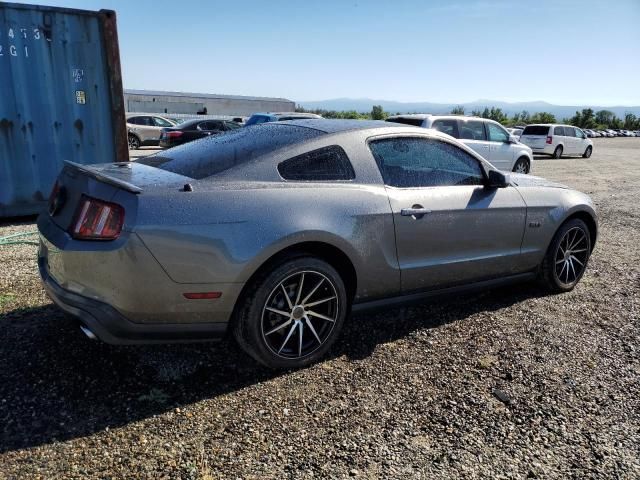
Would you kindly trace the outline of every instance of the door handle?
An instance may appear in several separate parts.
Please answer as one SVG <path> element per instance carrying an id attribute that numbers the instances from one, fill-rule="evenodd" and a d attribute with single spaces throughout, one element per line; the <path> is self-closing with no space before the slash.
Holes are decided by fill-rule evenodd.
<path id="1" fill-rule="evenodd" d="M 422 205 L 416 204 L 411 207 L 412 208 L 407 208 L 401 209 L 401 216 L 411 216 L 415 220 L 422 218 L 426 214 L 430 214 L 432 210 L 424 208 Z"/>

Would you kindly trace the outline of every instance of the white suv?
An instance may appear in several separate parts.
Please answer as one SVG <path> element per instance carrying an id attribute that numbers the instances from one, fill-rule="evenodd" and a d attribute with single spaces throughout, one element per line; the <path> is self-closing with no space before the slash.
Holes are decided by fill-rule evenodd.
<path id="1" fill-rule="evenodd" d="M 593 143 L 580 128 L 568 125 L 546 124 L 534 124 L 526 126 L 520 138 L 521 142 L 531 147 L 534 153 L 550 155 L 557 159 L 562 157 L 562 155 L 580 155 L 587 159 L 591 156 L 593 149 Z"/>
<path id="2" fill-rule="evenodd" d="M 474 150 L 500 170 L 522 173 L 529 173 L 532 167 L 533 159 L 532 149 L 518 141 L 517 137 L 510 135 L 508 131 L 497 122 L 482 118 L 451 115 L 409 114 L 389 116 L 386 121 L 401 123 L 426 128 L 432 128 L 447 134 L 457 139 Z"/>

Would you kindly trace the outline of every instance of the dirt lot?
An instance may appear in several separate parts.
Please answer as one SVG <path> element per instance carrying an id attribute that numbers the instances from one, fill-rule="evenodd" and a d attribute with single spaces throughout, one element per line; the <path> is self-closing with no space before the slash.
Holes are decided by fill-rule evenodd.
<path id="1" fill-rule="evenodd" d="M 306 370 L 282 373 L 263 370 L 244 358 L 231 343 L 119 348 L 87 340 L 73 323 L 52 306 L 38 283 L 34 245 L 0 246 L 0 478 L 425 478 L 640 478 L 640 207 L 640 138 L 596 139 L 594 155 L 589 159 L 539 160 L 533 172 L 592 194 L 600 213 L 600 237 L 582 284 L 571 293 L 551 296 L 530 284 L 352 318 L 329 359 Z M 0 236 L 34 230 L 33 221 L 0 225 Z"/>

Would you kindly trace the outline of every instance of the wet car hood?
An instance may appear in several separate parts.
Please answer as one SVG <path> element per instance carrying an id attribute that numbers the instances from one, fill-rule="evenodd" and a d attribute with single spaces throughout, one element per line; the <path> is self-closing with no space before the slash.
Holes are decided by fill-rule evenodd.
<path id="1" fill-rule="evenodd" d="M 568 189 L 571 188 L 566 185 L 551 181 L 541 177 L 534 176 L 527 174 L 523 174 L 511 173 L 509 176 L 512 184 L 519 187 L 544 187 L 557 188 Z"/>

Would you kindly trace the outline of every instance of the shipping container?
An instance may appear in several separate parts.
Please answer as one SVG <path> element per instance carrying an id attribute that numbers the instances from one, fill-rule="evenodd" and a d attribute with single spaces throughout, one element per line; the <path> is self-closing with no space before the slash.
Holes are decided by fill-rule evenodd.
<path id="1" fill-rule="evenodd" d="M 125 115 L 115 11 L 90 11 L 0 2 L 0 217 L 34 214 L 42 210 L 52 186 L 65 160 L 86 164 L 128 160 Z"/>

